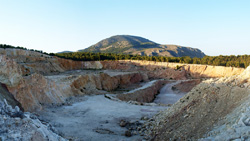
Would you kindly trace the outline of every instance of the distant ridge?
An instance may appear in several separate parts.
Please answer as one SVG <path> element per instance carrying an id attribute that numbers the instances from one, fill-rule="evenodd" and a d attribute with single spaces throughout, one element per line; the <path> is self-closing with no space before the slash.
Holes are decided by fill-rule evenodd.
<path id="1" fill-rule="evenodd" d="M 149 40 L 141 37 L 128 35 L 117 35 L 103 40 L 85 49 L 80 50 L 78 51 L 85 52 L 93 52 L 98 53 L 96 52 L 109 53 L 116 53 L 131 54 L 136 55 L 136 54 L 140 55 L 155 56 L 179 57 L 186 56 L 202 58 L 206 55 L 200 50 L 195 48 L 179 46 L 177 45 L 162 45 Z"/>
<path id="2" fill-rule="evenodd" d="M 61 52 L 56 52 L 59 53 L 71 53 L 73 51 L 63 51 Z"/>

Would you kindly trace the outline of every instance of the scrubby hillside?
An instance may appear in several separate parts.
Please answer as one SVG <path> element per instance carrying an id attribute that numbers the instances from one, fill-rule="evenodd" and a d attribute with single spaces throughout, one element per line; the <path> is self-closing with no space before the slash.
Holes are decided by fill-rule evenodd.
<path id="1" fill-rule="evenodd" d="M 155 56 L 179 57 L 186 56 L 202 58 L 206 55 L 203 52 L 198 49 L 188 47 L 184 47 L 175 45 L 161 45 L 144 38 L 136 36 L 124 35 L 117 35 L 103 40 L 94 45 L 93 45 L 86 49 L 81 50 L 79 51 L 87 52 L 91 52 L 114 53 L 118 53 L 131 54 L 136 55 L 136 54 L 140 55 Z"/>

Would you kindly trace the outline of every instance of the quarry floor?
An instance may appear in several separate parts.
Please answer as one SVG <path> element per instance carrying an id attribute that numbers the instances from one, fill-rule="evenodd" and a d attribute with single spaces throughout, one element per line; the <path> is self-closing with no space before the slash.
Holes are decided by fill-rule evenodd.
<path id="1" fill-rule="evenodd" d="M 142 140 L 146 138 L 143 135 L 143 131 L 139 131 L 141 127 L 146 120 L 150 120 L 150 118 L 160 111 L 168 108 L 168 106 L 163 106 L 166 104 L 172 104 L 174 103 L 185 94 L 176 94 L 171 91 L 171 87 L 178 82 L 173 83 L 167 84 L 161 89 L 160 94 L 156 98 L 154 102 L 150 104 L 138 105 L 131 103 L 123 101 L 109 99 L 104 96 L 106 95 L 96 95 L 80 97 L 78 100 L 71 105 L 67 105 L 63 106 L 46 108 L 43 112 L 39 113 L 39 119 L 40 119 L 49 123 L 55 128 L 55 132 L 67 139 L 78 140 L 110 140 L 108 141 L 115 140 L 115 141 L 122 140 L 127 141 L 134 140 Z M 166 99 L 171 98 L 168 100 Z"/>

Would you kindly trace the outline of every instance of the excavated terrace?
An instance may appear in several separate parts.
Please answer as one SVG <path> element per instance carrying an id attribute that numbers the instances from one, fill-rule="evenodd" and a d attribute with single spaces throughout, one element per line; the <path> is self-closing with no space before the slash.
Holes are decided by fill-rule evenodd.
<path id="1" fill-rule="evenodd" d="M 5 140 L 71 140 L 142 140 L 191 140 L 204 139 L 217 140 L 226 140 L 239 139 L 246 140 L 250 137 L 249 120 L 249 93 L 250 68 L 244 69 L 203 65 L 192 65 L 184 64 L 126 60 L 122 61 L 99 61 L 89 62 L 68 60 L 17 49 L 0 49 L 0 81 L 1 85 L 0 90 L 0 101 L 5 101 L 0 103 L 1 128 L 0 129 L 0 139 Z M 20 109 L 32 113 L 24 113 L 18 109 Z M 18 105 L 20 108 L 11 109 Z M 230 133 L 230 137 L 225 135 Z"/>

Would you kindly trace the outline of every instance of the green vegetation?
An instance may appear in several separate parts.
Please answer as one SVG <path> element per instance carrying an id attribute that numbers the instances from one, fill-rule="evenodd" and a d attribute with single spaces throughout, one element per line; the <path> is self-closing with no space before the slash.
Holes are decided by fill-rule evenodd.
<path id="1" fill-rule="evenodd" d="M 159 45 L 147 39 L 141 37 L 126 35 L 117 35 L 103 40 L 94 45 L 93 45 L 88 48 L 79 51 L 86 52 L 90 52 L 99 53 L 97 52 L 106 53 L 113 53 L 118 54 L 123 53 L 132 48 L 137 50 L 151 48 L 159 47 Z M 106 49 L 104 49 L 108 47 L 110 48 Z"/>
<path id="2" fill-rule="evenodd" d="M 177 65 L 176 68 L 176 70 L 178 70 L 182 67 L 178 65 Z"/>
<path id="3" fill-rule="evenodd" d="M 30 49 L 30 51 L 34 51 L 45 54 L 55 56 L 62 58 L 71 59 L 77 61 L 93 61 L 114 60 L 144 60 L 148 61 L 165 62 L 185 63 L 190 64 L 201 64 L 208 65 L 221 66 L 234 67 L 238 67 L 245 68 L 249 66 L 250 62 L 250 55 L 243 55 L 233 56 L 235 55 L 227 56 L 221 56 L 223 55 L 217 56 L 206 56 L 202 58 L 192 58 L 188 56 L 182 57 L 174 57 L 154 56 L 146 56 L 134 55 L 124 54 L 104 53 L 100 53 L 80 52 L 60 53 L 55 53 L 57 54 L 51 53 L 49 54 L 45 52 L 37 50 Z M 14 48 L 18 49 L 29 50 L 29 49 L 22 47 L 15 47 L 10 45 L 0 44 L 0 48 Z M 175 68 L 177 69 L 180 67 L 178 66 Z"/>
<path id="4" fill-rule="evenodd" d="M 223 55 L 217 56 L 206 56 L 202 58 L 192 58 L 188 56 L 182 57 L 174 57 L 154 56 L 149 56 L 131 55 L 108 53 L 100 53 L 80 52 L 76 52 L 72 53 L 64 53 L 54 54 L 57 56 L 63 58 L 70 59 L 78 61 L 92 61 L 113 60 L 143 60 L 161 62 L 173 62 L 178 63 L 197 64 L 212 65 L 217 66 L 238 67 L 245 68 L 249 66 L 250 62 L 250 55 L 243 55 L 233 56 L 235 55 L 227 56 L 221 56 Z"/>
<path id="5" fill-rule="evenodd" d="M 116 35 L 103 40 L 85 49 L 81 50 L 78 51 L 81 52 L 106 53 L 125 54 L 131 54 L 135 55 L 138 52 L 143 52 L 147 55 L 151 54 L 155 54 L 152 56 L 168 55 L 172 57 L 190 56 L 191 58 L 196 57 L 204 57 L 205 55 L 203 52 L 198 49 L 190 48 L 174 45 L 162 45 L 141 37 L 128 35 Z"/>
<path id="6" fill-rule="evenodd" d="M 101 52 L 106 53 L 110 53 L 111 52 L 116 54 L 121 53 L 129 49 L 131 47 L 126 47 L 122 48 L 109 48 Z M 97 53 L 97 52 L 96 51 L 96 53 Z"/>
<path id="7" fill-rule="evenodd" d="M 4 44 L 0 44 L 0 48 L 4 48 L 4 49 L 8 48 L 19 49 L 32 51 L 37 52 L 48 55 L 54 56 L 54 54 L 52 53 L 49 54 L 40 50 L 28 49 L 24 47 L 17 46 L 17 47 L 9 45 Z"/>

